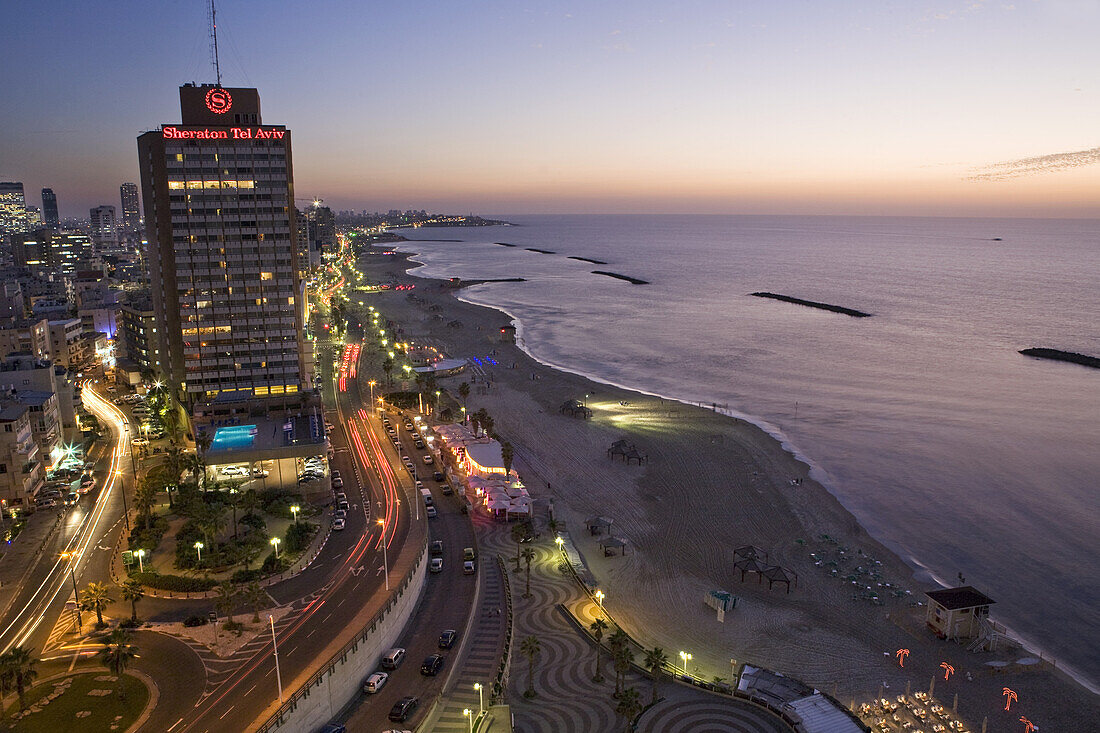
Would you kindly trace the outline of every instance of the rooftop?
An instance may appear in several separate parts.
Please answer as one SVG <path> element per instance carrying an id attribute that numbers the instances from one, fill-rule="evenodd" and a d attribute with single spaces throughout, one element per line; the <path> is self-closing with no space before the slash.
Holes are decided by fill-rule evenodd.
<path id="1" fill-rule="evenodd" d="M 948 610 L 957 610 L 982 606 L 987 606 L 996 602 L 971 586 L 962 587 L 945 589 L 927 592 L 926 596 Z"/>

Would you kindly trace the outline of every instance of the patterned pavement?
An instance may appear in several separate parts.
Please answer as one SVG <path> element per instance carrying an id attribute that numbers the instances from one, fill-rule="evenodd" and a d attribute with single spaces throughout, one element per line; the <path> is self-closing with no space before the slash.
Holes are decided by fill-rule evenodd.
<path id="1" fill-rule="evenodd" d="M 550 533 L 546 531 L 531 546 L 537 553 L 531 567 L 531 598 L 522 598 L 526 581 L 525 569 L 510 577 L 515 613 L 514 649 L 509 673 L 507 698 L 515 717 L 515 730 L 524 733 L 596 733 L 626 730 L 626 722 L 615 714 L 614 677 L 605 646 L 603 659 L 605 682 L 594 684 L 595 647 L 558 608 L 558 603 L 573 609 L 589 600 L 572 579 L 558 568 L 558 555 Z M 660 701 L 639 717 L 637 730 L 646 733 L 705 733 L 711 731 L 742 733 L 789 733 L 791 729 L 774 715 L 754 705 L 673 683 L 666 678 L 659 687 Z M 479 535 L 484 555 L 501 553 L 510 572 L 513 567 L 517 546 L 510 540 L 510 525 L 493 523 L 489 531 Z M 529 680 L 528 659 L 519 651 L 523 639 L 530 634 L 538 638 L 542 649 L 534 663 L 534 700 L 522 697 Z M 646 704 L 650 699 L 652 686 L 649 677 L 634 669 L 627 676 L 626 686 L 637 689 Z"/>

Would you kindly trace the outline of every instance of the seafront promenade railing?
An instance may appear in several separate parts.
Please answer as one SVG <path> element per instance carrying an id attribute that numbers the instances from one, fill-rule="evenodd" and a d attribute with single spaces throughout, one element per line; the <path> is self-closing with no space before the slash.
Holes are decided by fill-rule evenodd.
<path id="1" fill-rule="evenodd" d="M 319 667 L 316 672 L 312 675 L 288 697 L 286 701 L 257 729 L 257 733 L 269 733 L 276 730 L 284 723 L 283 718 L 296 709 L 300 700 L 309 695 L 310 689 L 321 681 L 326 673 L 334 673 L 335 665 L 344 663 L 349 654 L 357 650 L 360 643 L 365 643 L 391 611 L 409 587 L 420 566 L 424 561 L 427 554 L 427 532 L 422 539 L 423 543 L 415 561 L 384 605 L 358 633 Z"/>

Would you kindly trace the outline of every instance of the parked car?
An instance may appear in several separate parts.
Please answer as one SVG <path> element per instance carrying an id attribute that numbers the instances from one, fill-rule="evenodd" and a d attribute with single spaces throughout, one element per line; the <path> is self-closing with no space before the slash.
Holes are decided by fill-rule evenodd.
<path id="1" fill-rule="evenodd" d="M 425 465 L 430 465 L 434 463 L 434 457 L 430 454 L 425 454 L 422 459 Z"/>
<path id="2" fill-rule="evenodd" d="M 444 662 L 444 657 L 439 654 L 432 654 L 425 659 L 420 670 L 422 675 L 429 676 L 435 676 L 443 666 Z"/>
<path id="3" fill-rule="evenodd" d="M 457 630 L 449 629 L 442 632 L 439 637 L 438 646 L 441 649 L 449 649 L 453 647 L 457 636 Z"/>
<path id="4" fill-rule="evenodd" d="M 443 558 L 439 557 L 435 557 L 431 559 L 429 570 L 432 573 L 437 573 L 442 572 L 443 568 Z"/>
<path id="5" fill-rule="evenodd" d="M 375 672 L 366 679 L 363 685 L 363 691 L 368 694 L 374 694 L 380 691 L 387 681 L 389 675 L 384 672 Z"/>
<path id="6" fill-rule="evenodd" d="M 436 470 L 433 474 L 433 479 L 438 482 L 443 482 L 445 479 L 444 474 Z"/>
<path id="7" fill-rule="evenodd" d="M 474 561 L 468 561 L 463 562 L 463 573 L 467 575 L 472 575 L 476 573 L 476 565 Z"/>
<path id="8" fill-rule="evenodd" d="M 412 715 L 419 703 L 418 698 L 413 696 L 406 696 L 396 702 L 389 712 L 388 719 L 394 722 L 404 722 Z"/>
<path id="9" fill-rule="evenodd" d="M 332 526 L 333 530 L 339 531 L 345 529 L 346 525 L 345 519 L 337 517 L 333 521 Z"/>
<path id="10" fill-rule="evenodd" d="M 425 511 L 427 518 L 434 518 L 439 514 L 434 506 L 427 506 Z"/>
<path id="11" fill-rule="evenodd" d="M 392 670 L 397 668 L 405 658 L 406 652 L 405 648 L 396 647 L 390 649 L 383 656 L 380 663 L 383 669 Z"/>
<path id="12" fill-rule="evenodd" d="M 424 444 L 422 440 L 416 438 L 415 443 L 414 443 L 417 449 L 424 449 Z"/>
<path id="13" fill-rule="evenodd" d="M 435 557 L 441 557 L 444 553 L 444 544 L 442 540 L 436 540 L 431 542 L 429 549 L 430 556 Z"/>
<path id="14" fill-rule="evenodd" d="M 332 487 L 338 489 L 343 487 L 343 482 L 341 478 L 337 477 L 332 479 Z"/>
<path id="15" fill-rule="evenodd" d="M 472 560 L 476 559 L 476 550 L 472 547 L 465 547 L 463 550 L 463 560 Z"/>
<path id="16" fill-rule="evenodd" d="M 335 502 L 346 502 L 347 498 L 346 494 L 342 492 L 335 492 Z"/>

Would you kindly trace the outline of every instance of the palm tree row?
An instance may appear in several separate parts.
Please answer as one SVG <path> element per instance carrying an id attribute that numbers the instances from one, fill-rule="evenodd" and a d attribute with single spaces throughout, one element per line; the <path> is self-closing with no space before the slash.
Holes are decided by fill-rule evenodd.
<path id="1" fill-rule="evenodd" d="M 35 667 L 37 661 L 28 649 L 21 646 L 17 646 L 0 656 L 0 716 L 4 715 L 2 700 L 13 688 L 17 691 L 21 710 L 25 709 L 25 694 L 27 689 L 39 675 Z"/>

